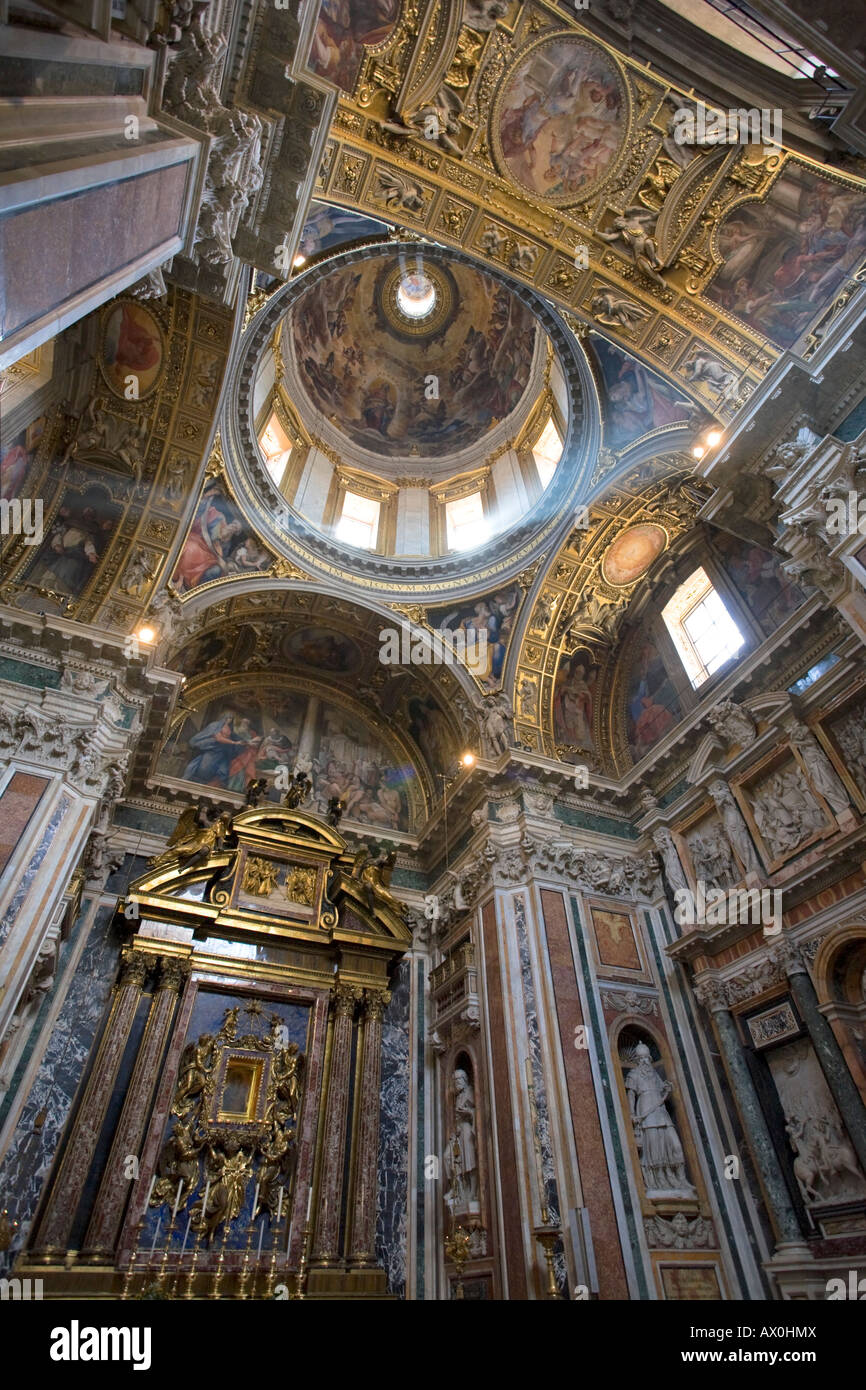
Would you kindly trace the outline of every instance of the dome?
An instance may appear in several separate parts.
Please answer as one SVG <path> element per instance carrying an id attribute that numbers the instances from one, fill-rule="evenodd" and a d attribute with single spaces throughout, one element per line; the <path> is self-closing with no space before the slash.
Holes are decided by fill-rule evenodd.
<path id="1" fill-rule="evenodd" d="M 361 263 L 338 267 L 303 291 L 287 313 L 282 334 L 287 387 L 305 422 L 320 427 L 322 416 L 334 426 L 344 446 L 384 460 L 444 460 L 483 443 L 487 433 L 517 410 L 539 375 L 533 369 L 544 335 L 530 309 L 505 286 L 473 266 L 435 263 L 420 250 L 414 254 L 382 254 Z"/>
<path id="2" fill-rule="evenodd" d="M 428 243 L 393 241 L 331 256 L 304 271 L 270 299 L 246 333 L 226 420 L 227 462 L 242 507 L 247 497 L 272 517 L 271 545 L 307 566 L 318 554 L 332 567 L 338 555 L 341 573 L 389 576 L 430 581 L 439 572 L 451 588 L 464 552 L 526 562 L 583 496 L 599 427 L 592 375 L 582 348 L 545 301 L 493 269 L 482 269 L 471 257 Z"/>

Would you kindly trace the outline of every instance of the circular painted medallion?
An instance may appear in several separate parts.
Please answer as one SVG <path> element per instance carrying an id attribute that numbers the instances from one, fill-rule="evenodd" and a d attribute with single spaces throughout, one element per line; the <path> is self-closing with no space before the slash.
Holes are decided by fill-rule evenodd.
<path id="1" fill-rule="evenodd" d="M 614 586 L 623 587 L 632 584 L 644 574 L 665 547 L 668 535 L 661 526 L 648 523 L 632 527 L 623 532 L 611 545 L 605 553 L 601 565 L 602 576 L 606 582 Z"/>
<path id="2" fill-rule="evenodd" d="M 624 81 L 613 59 L 596 45 L 575 35 L 544 37 L 522 56 L 505 80 L 493 119 L 494 148 L 501 168 L 526 191 L 559 205 L 578 202 L 605 179 L 623 151 L 628 128 L 628 100 Z"/>

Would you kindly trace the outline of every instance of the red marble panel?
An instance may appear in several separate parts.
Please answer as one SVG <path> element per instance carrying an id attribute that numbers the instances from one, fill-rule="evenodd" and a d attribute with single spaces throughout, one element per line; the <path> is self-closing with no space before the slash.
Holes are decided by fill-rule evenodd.
<path id="1" fill-rule="evenodd" d="M 189 165 L 184 162 L 11 212 L 0 218 L 0 336 L 4 339 L 47 314 L 60 309 L 70 300 L 177 236 L 179 232 Z"/>
<path id="2" fill-rule="evenodd" d="M 49 782 L 46 778 L 16 771 L 7 784 L 0 796 L 0 874 L 4 870 L 15 849 Z"/>
<path id="3" fill-rule="evenodd" d="M 508 1064 L 495 907 L 494 901 L 489 901 L 482 910 L 483 947 L 486 965 L 487 998 L 491 1045 L 491 1064 L 496 1111 L 496 1127 L 504 1228 L 503 1237 L 510 1299 L 523 1300 L 528 1298 L 517 1179 L 514 1134 L 515 1117 L 513 1112 L 508 1077 Z"/>
<path id="4" fill-rule="evenodd" d="M 575 974 L 563 896 L 552 890 L 542 890 L 541 896 L 567 1085 L 584 1200 L 590 1212 L 601 1299 L 628 1299 L 629 1295 L 597 1101 L 588 1050 L 574 1047 L 576 1030 L 584 1021 Z"/>

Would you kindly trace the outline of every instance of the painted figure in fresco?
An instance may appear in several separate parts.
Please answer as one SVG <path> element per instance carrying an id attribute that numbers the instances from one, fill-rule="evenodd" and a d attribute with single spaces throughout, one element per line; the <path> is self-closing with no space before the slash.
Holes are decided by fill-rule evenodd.
<path id="1" fill-rule="evenodd" d="M 399 829 L 402 804 L 398 789 L 386 785 L 380 765 L 370 760 L 361 764 L 357 770 L 355 780 L 346 797 L 346 818 L 369 822 L 386 828 Z"/>
<path id="2" fill-rule="evenodd" d="M 435 618 L 435 624 L 441 632 L 463 631 L 466 635 L 466 662 L 473 675 L 489 689 L 494 689 L 500 681 L 507 652 L 509 638 L 520 604 L 521 592 L 517 586 L 509 588 Z"/>
<path id="3" fill-rule="evenodd" d="M 635 725 L 635 749 L 636 757 L 641 757 L 675 724 L 675 718 L 671 711 L 659 703 L 651 696 L 642 696 L 641 701 L 641 710 Z"/>
<path id="4" fill-rule="evenodd" d="M 630 678 L 627 699 L 628 736 L 632 754 L 636 761 L 643 757 L 649 750 L 675 723 L 682 713 L 675 687 L 669 677 L 659 652 L 653 643 L 645 643 L 640 650 Z"/>
<path id="5" fill-rule="evenodd" d="M 618 150 L 621 133 L 621 97 L 614 75 L 577 46 L 561 41 L 550 44 L 541 54 L 528 57 L 507 91 L 499 131 L 504 156 L 517 177 L 540 194 L 576 193 L 603 173 Z"/>
<path id="6" fill-rule="evenodd" d="M 783 574 L 778 557 L 759 546 L 751 544 L 737 537 L 721 534 L 716 540 L 724 565 L 734 582 L 737 591 L 767 633 L 774 631 L 787 616 L 802 604 L 804 597 L 802 590 Z"/>
<path id="7" fill-rule="evenodd" d="M 31 456 L 27 449 L 19 443 L 7 449 L 0 462 L 0 497 L 8 499 L 16 497 L 20 495 L 22 485 L 27 472 Z"/>
<path id="8" fill-rule="evenodd" d="M 115 524 L 115 520 L 99 515 L 94 506 L 86 505 L 80 508 L 69 506 L 62 507 L 46 541 L 40 549 L 37 559 L 28 577 L 32 582 L 75 598 L 82 593 L 93 574 Z"/>
<path id="9" fill-rule="evenodd" d="M 399 7 L 399 0 L 322 0 L 311 46 L 309 63 L 312 69 L 344 90 L 351 90 L 354 85 L 364 46 L 378 44 L 388 37 Z"/>
<path id="10" fill-rule="evenodd" d="M 433 697 L 410 697 L 407 707 L 409 718 L 409 732 L 423 753 L 431 769 L 437 770 L 445 766 L 454 745 L 448 721 Z"/>
<path id="11" fill-rule="evenodd" d="M 235 732 L 235 714 L 226 712 L 188 739 L 189 747 L 195 750 L 182 775 L 185 780 L 217 786 L 227 786 L 230 766 L 237 755 L 247 747 L 249 740 Z"/>
<path id="12" fill-rule="evenodd" d="M 228 562 L 233 542 L 242 532 L 243 524 L 239 518 L 228 518 L 224 510 L 206 496 L 200 505 L 199 512 L 191 528 L 176 568 L 173 582 L 182 593 L 228 573 Z"/>
<path id="13" fill-rule="evenodd" d="M 791 346 L 830 301 L 866 249 L 866 198 L 861 191 L 847 188 L 795 165 L 785 170 L 761 209 L 739 209 L 720 230 L 718 243 L 726 263 L 708 289 L 707 295 L 783 346 Z"/>
<path id="14" fill-rule="evenodd" d="M 582 749 L 592 750 L 594 746 L 592 735 L 595 685 L 597 676 L 597 668 L 590 671 L 583 653 L 578 653 L 564 663 L 557 678 L 554 705 L 555 732 L 557 739 Z"/>
<path id="15" fill-rule="evenodd" d="M 605 430 L 606 441 L 610 447 L 617 447 L 633 441 L 650 430 L 687 419 L 689 406 L 680 399 L 672 388 L 646 369 L 634 359 L 596 338 L 593 345 L 602 362 L 607 388 L 607 404 Z"/>
<path id="16" fill-rule="evenodd" d="M 299 253 L 308 258 L 323 250 L 364 238 L 382 234 L 387 230 L 385 224 L 371 218 L 314 200 L 310 205 L 298 247 Z"/>

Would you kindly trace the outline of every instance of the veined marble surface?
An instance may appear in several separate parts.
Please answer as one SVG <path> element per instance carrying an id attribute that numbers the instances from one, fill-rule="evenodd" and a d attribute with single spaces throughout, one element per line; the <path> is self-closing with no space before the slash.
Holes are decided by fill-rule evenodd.
<path id="1" fill-rule="evenodd" d="M 98 910 L 10 1146 L 0 1167 L 0 1190 L 11 1221 L 19 1223 L 9 1250 L 0 1255 L 0 1267 L 5 1273 L 28 1238 L 35 1209 L 53 1160 L 94 1040 L 100 1028 L 116 975 L 121 942 L 112 927 L 114 908 L 108 904 Z"/>
<path id="2" fill-rule="evenodd" d="M 389 1292 L 405 1297 L 408 1216 L 410 1085 L 410 986 L 412 963 L 410 957 L 405 957 L 399 964 L 392 981 L 392 998 L 384 1014 L 382 1036 L 382 1060 L 376 1232 L 376 1258 L 387 1273 Z"/>

